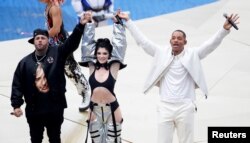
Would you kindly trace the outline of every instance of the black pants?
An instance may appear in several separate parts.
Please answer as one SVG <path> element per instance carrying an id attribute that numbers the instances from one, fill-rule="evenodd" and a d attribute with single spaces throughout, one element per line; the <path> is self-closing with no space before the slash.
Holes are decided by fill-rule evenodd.
<path id="1" fill-rule="evenodd" d="M 34 143 L 42 143 L 43 137 L 44 128 L 48 129 L 47 130 L 47 134 L 49 138 L 49 142 L 52 143 L 61 143 L 61 137 L 60 139 L 61 130 L 61 126 L 63 122 L 64 118 L 63 113 L 64 115 L 64 109 L 63 109 L 56 112 L 46 113 L 47 114 L 32 115 L 27 117 L 27 121 L 29 125 L 30 129 L 31 142 Z"/>

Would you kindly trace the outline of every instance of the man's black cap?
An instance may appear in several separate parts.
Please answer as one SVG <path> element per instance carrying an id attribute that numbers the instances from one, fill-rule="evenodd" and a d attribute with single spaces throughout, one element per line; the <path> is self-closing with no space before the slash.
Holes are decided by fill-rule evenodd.
<path id="1" fill-rule="evenodd" d="M 34 44 L 34 38 L 38 35 L 43 35 L 49 38 L 49 35 L 47 30 L 41 29 L 37 29 L 33 31 L 33 38 L 29 39 L 28 42 L 32 44 Z"/>

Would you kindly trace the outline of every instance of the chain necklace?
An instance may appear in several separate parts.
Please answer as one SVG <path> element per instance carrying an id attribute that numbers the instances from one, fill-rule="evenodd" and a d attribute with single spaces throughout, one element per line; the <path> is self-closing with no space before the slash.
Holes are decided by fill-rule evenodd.
<path id="1" fill-rule="evenodd" d="M 46 56 L 46 54 L 38 60 L 38 58 L 36 54 L 35 53 L 36 62 L 39 63 L 41 62 L 39 61 L 42 61 Z"/>

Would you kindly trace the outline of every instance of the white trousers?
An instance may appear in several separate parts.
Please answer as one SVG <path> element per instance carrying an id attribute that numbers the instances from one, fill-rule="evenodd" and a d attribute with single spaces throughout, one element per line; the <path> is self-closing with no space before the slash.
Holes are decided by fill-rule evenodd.
<path id="1" fill-rule="evenodd" d="M 158 111 L 158 143 L 172 143 L 173 139 L 173 135 L 176 128 L 179 143 L 193 143 L 194 141 L 194 120 L 195 106 L 193 102 L 185 102 L 173 103 L 162 101 L 161 100 L 158 104 L 157 113 Z"/>

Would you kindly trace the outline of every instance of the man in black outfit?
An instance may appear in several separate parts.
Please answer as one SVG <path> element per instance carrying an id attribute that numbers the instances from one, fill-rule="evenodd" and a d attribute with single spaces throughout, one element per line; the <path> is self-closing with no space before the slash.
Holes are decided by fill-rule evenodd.
<path id="1" fill-rule="evenodd" d="M 48 40 L 49 36 L 47 30 L 39 29 L 34 30 L 33 37 L 28 42 L 35 45 L 35 51 L 31 53 L 22 59 L 19 63 L 14 74 L 12 86 L 11 99 L 11 104 L 14 110 L 11 114 L 19 118 L 23 113 L 20 107 L 26 101 L 26 106 L 25 111 L 28 124 L 29 124 L 31 140 L 32 143 L 42 143 L 44 128 L 46 128 L 50 143 L 61 143 L 60 133 L 61 135 L 61 126 L 63 122 L 64 118 L 64 110 L 67 106 L 65 94 L 66 90 L 66 82 L 64 74 L 64 68 L 65 62 L 68 56 L 74 52 L 78 47 L 81 39 L 85 24 L 91 20 L 91 13 L 87 12 L 81 19 L 79 24 L 74 28 L 73 32 L 65 42 L 64 44 L 58 47 L 51 47 Z"/>

